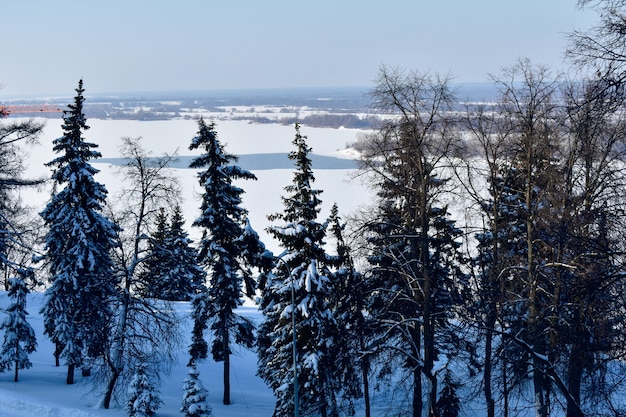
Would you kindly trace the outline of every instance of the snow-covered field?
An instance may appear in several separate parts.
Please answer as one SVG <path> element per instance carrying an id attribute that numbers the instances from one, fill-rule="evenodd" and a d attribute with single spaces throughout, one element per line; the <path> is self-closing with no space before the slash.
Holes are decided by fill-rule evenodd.
<path id="1" fill-rule="evenodd" d="M 122 408 L 107 410 L 96 408 L 98 398 L 87 378 L 77 375 L 78 383 L 72 386 L 65 385 L 66 367 L 54 367 L 53 346 L 43 334 L 42 319 L 39 313 L 42 297 L 38 292 L 29 297 L 28 320 L 36 331 L 39 347 L 31 357 L 33 368 L 20 371 L 20 382 L 14 384 L 12 372 L 0 374 L 0 417 L 58 417 L 125 416 Z M 222 406 L 221 365 L 209 360 L 199 365 L 200 377 L 210 393 L 209 400 L 215 416 L 244 417 L 271 417 L 274 405 L 272 393 L 256 375 L 256 357 L 253 352 L 236 351 L 232 359 L 232 406 Z M 156 156 L 177 151 L 179 155 L 191 155 L 187 148 L 198 128 L 194 120 L 179 120 L 147 122 L 91 119 L 87 122 L 92 128 L 85 133 L 87 140 L 98 144 L 104 158 L 118 157 L 121 137 L 142 137 L 143 146 Z M 237 154 L 283 153 L 291 151 L 295 131 L 293 126 L 272 125 L 256 125 L 241 121 L 219 121 L 217 127 L 220 139 L 226 146 L 226 152 Z M 254 171 L 259 181 L 247 181 L 241 184 L 246 193 L 243 197 L 243 204 L 249 211 L 252 224 L 270 249 L 279 250 L 263 231 L 268 224 L 266 215 L 282 210 L 283 188 L 292 181 L 292 169 L 271 169 Z M 349 170 L 316 169 L 316 188 L 324 190 L 322 219 L 328 215 L 332 203 L 336 201 L 343 216 L 368 203 L 370 193 L 364 185 L 351 179 L 353 172 Z M 186 375 L 187 349 L 190 332 L 183 328 L 185 336 L 178 362 L 173 366 L 171 374 L 162 379 L 161 394 L 164 404 L 156 415 L 160 417 L 179 416 L 183 382 Z M 346 129 L 317 129 L 304 126 L 301 130 L 315 154 L 331 156 L 345 156 L 344 145 L 355 141 L 360 132 Z M 61 120 L 49 120 L 38 146 L 33 147 L 28 163 L 28 174 L 50 176 L 50 170 L 42 165 L 53 159 L 51 141 L 61 135 Z M 197 216 L 199 204 L 194 170 L 175 168 L 174 173 L 181 179 L 184 215 L 189 224 Z M 125 197 L 119 195 L 122 177 L 116 174 L 119 168 L 108 164 L 96 164 L 101 171 L 95 178 L 106 185 L 113 200 L 122 204 Z M 29 191 L 22 196 L 25 202 L 38 208 L 43 207 L 50 191 L 47 187 L 39 192 Z M 249 305 L 243 308 L 244 314 L 258 318 L 259 314 L 255 307 Z M 187 303 L 178 303 L 178 313 L 185 317 L 188 311 Z M 0 292 L 0 309 L 8 305 L 6 293 Z M 192 237 L 197 236 L 198 231 L 190 230 Z"/>

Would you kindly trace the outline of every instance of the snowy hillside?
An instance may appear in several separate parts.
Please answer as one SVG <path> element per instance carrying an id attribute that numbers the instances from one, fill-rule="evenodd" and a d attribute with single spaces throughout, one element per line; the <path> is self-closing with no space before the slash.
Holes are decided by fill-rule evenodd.
<path id="1" fill-rule="evenodd" d="M 29 321 L 37 334 L 38 344 L 37 352 L 30 357 L 34 367 L 20 372 L 20 381 L 14 384 L 11 372 L 0 375 L 0 417 L 64 417 L 121 416 L 126 415 L 122 408 L 107 410 L 95 408 L 98 401 L 97 393 L 92 391 L 92 387 L 88 378 L 78 376 L 78 383 L 72 386 L 65 385 L 66 367 L 54 367 L 53 346 L 43 334 L 42 319 L 38 313 L 43 298 L 41 294 L 32 294 L 28 301 Z M 235 351 L 232 368 L 233 382 L 232 388 L 233 404 L 226 409 L 221 404 L 221 365 L 209 360 L 199 366 L 200 377 L 209 391 L 211 404 L 216 415 L 243 416 L 255 415 L 262 416 L 271 416 L 274 406 L 272 393 L 256 375 L 256 357 L 252 352 Z M 171 417 L 181 415 L 178 411 L 182 397 L 182 385 L 187 372 L 186 364 L 188 359 L 186 349 L 189 343 L 189 329 L 183 326 L 181 330 L 184 338 L 177 363 L 173 366 L 171 374 L 166 376 L 161 387 L 161 394 L 164 404 L 157 414 L 162 417 Z M 180 317 L 185 318 L 188 312 L 188 303 L 178 303 L 176 308 Z M 257 319 L 258 313 L 254 307 L 244 308 L 244 314 Z M 0 294 L 0 306 L 3 310 L 9 302 L 5 292 Z"/>

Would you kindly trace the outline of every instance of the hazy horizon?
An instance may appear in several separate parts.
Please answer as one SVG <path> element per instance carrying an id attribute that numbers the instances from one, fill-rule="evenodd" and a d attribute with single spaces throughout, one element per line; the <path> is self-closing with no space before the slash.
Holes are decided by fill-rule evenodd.
<path id="1" fill-rule="evenodd" d="M 209 97 L 214 98 L 222 97 L 227 98 L 251 97 L 296 98 L 320 96 L 327 93 L 331 98 L 338 94 L 348 94 L 354 96 L 366 96 L 374 87 L 373 85 L 353 86 L 288 87 L 271 88 L 271 87 L 219 89 L 193 90 L 170 90 L 93 92 L 88 91 L 88 80 L 84 80 L 86 90 L 84 94 L 87 100 L 92 99 L 128 99 L 163 100 L 205 98 Z M 69 101 L 75 96 L 76 84 L 71 90 L 57 94 L 43 94 L 39 93 L 27 94 L 19 94 L 12 96 L 0 94 L 0 104 L 21 101 Z M 471 97 L 477 94 L 495 92 L 496 86 L 492 81 L 457 82 L 453 80 L 450 85 L 459 92 L 458 96 L 462 99 L 467 96 Z"/>

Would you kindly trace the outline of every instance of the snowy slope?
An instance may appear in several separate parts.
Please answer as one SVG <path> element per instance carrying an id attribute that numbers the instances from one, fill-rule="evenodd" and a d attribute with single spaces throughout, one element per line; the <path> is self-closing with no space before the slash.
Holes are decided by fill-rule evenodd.
<path id="1" fill-rule="evenodd" d="M 0 417 L 84 417 L 107 416 L 114 417 L 127 415 L 120 406 L 109 410 L 97 408 L 99 397 L 97 392 L 93 392 L 90 380 L 77 374 L 78 383 L 70 386 L 65 384 L 66 367 L 54 367 L 53 346 L 43 335 L 43 321 L 38 313 L 43 299 L 41 292 L 29 296 L 27 308 L 29 312 L 28 320 L 36 332 L 39 346 L 36 352 L 31 356 L 32 368 L 20 371 L 20 381 L 14 384 L 12 371 L 0 375 Z M 216 415 L 227 415 L 235 417 L 264 416 L 271 416 L 274 404 L 271 392 L 256 374 L 256 357 L 252 351 L 236 351 L 232 359 L 232 405 L 226 407 L 221 404 L 221 364 L 208 360 L 198 366 L 200 377 L 209 391 L 209 401 Z M 183 339 L 178 360 L 174 365 L 170 375 L 166 375 L 161 386 L 161 394 L 164 404 L 157 414 L 161 417 L 180 416 L 179 409 L 181 402 L 183 381 L 187 373 L 186 363 L 188 359 L 186 352 L 189 341 L 189 326 L 181 328 Z M 177 303 L 176 308 L 181 317 L 188 318 L 188 303 Z M 255 307 L 243 307 L 242 313 L 258 320 L 259 314 Z M 0 308 L 4 309 L 8 304 L 8 298 L 5 292 L 0 292 Z"/>

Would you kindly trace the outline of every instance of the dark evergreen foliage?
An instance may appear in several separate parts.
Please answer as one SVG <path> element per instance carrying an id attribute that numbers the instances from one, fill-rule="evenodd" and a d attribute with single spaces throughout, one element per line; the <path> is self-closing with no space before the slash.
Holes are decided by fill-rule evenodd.
<path id="1" fill-rule="evenodd" d="M 145 259 L 143 263 L 144 267 L 140 274 L 136 289 L 139 294 L 144 297 L 158 298 L 160 293 L 159 288 L 163 283 L 163 277 L 171 267 L 168 248 L 166 247 L 168 235 L 169 221 L 165 208 L 161 207 L 156 216 L 155 225 L 155 229 L 149 238 L 149 245 Z"/>
<path id="2" fill-rule="evenodd" d="M 329 237 L 334 238 L 336 245 L 336 255 L 327 256 L 329 263 L 332 267 L 330 274 L 332 290 L 328 300 L 336 321 L 336 341 L 332 347 L 333 351 L 331 355 L 335 361 L 333 365 L 337 372 L 339 383 L 339 391 L 345 401 L 344 407 L 348 410 L 348 414 L 354 413 L 354 400 L 366 396 L 366 408 L 369 408 L 369 389 L 368 385 L 369 371 L 369 356 L 367 352 L 369 344 L 373 337 L 369 321 L 365 318 L 367 296 L 364 276 L 358 272 L 350 252 L 350 248 L 344 237 L 344 228 L 346 227 L 338 213 L 338 206 L 334 203 L 329 219 Z"/>
<path id="3" fill-rule="evenodd" d="M 460 388 L 460 384 L 455 380 L 451 372 L 447 371 L 443 379 L 442 384 L 443 385 L 441 393 L 436 405 L 436 413 L 437 417 L 459 417 L 461 410 L 461 401 L 457 394 L 457 390 Z"/>
<path id="4" fill-rule="evenodd" d="M 198 264 L 197 259 L 198 255 L 184 227 L 184 222 L 180 206 L 176 205 L 174 209 L 169 222 L 165 209 L 161 208 L 156 221 L 156 229 L 150 238 L 150 242 L 144 266 L 138 285 L 142 296 L 171 301 L 191 300 L 192 296 L 198 292 L 200 287 L 204 286 L 206 274 Z"/>
<path id="5" fill-rule="evenodd" d="M 374 319 L 387 333 L 376 347 L 379 353 L 398 352 L 393 355 L 406 371 L 406 377 L 411 380 L 411 415 L 417 417 L 422 414 L 422 398 L 426 398 L 426 414 L 433 417 L 438 393 L 438 377 L 433 368 L 443 352 L 449 354 L 449 360 L 456 359 L 460 341 L 451 319 L 458 313 L 458 301 L 466 284 L 466 277 L 461 268 L 460 243 L 461 231 L 451 219 L 442 197 L 450 180 L 444 173 L 444 160 L 451 158 L 458 144 L 457 132 L 450 112 L 454 98 L 447 80 L 425 74 L 382 68 L 377 86 L 371 93 L 377 106 L 390 113 L 390 118 L 376 133 L 367 137 L 363 157 L 363 165 L 373 177 L 378 199 L 376 206 L 366 222 L 367 236 L 370 246 L 368 288 L 372 295 L 368 305 Z"/>

